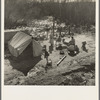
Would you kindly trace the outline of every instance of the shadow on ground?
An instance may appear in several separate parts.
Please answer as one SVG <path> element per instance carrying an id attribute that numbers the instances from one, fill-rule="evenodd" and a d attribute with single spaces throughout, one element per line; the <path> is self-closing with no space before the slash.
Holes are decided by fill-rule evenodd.
<path id="1" fill-rule="evenodd" d="M 34 57 L 33 59 L 29 59 L 21 61 L 17 60 L 11 60 L 13 59 L 9 58 L 10 63 L 13 68 L 14 69 L 15 69 L 22 72 L 25 76 L 26 76 L 29 71 L 41 60 L 41 59 L 40 55 L 39 57 Z"/>
<path id="2" fill-rule="evenodd" d="M 12 55 L 9 57 L 6 58 L 9 59 L 10 63 L 13 68 L 14 69 L 15 69 L 22 72 L 25 76 L 26 76 L 29 71 L 41 60 L 41 56 L 35 57 L 33 55 L 33 50 L 31 45 L 33 44 L 30 44 L 23 52 L 22 54 L 17 57 L 12 56 Z M 8 53 L 10 54 L 9 50 L 7 50 L 6 49 L 5 54 Z"/>

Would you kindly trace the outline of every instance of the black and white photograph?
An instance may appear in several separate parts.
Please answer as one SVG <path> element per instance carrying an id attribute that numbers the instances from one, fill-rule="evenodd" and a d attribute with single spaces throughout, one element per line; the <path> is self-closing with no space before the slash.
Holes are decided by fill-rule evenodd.
<path id="1" fill-rule="evenodd" d="M 13 85 L 32 86 L 88 86 L 95 86 L 96 84 L 96 34 L 97 36 L 96 29 L 96 0 L 5 0 L 4 3 L 4 59 L 4 85 L 9 85 L 9 86 Z"/>

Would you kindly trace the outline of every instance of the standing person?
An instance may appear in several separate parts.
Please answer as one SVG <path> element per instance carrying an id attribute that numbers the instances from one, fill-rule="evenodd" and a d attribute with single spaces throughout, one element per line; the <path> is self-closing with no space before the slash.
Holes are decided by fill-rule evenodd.
<path id="1" fill-rule="evenodd" d="M 52 53 L 53 49 L 53 45 L 50 45 L 49 48 L 49 52 Z"/>
<path id="2" fill-rule="evenodd" d="M 48 64 L 48 58 L 49 54 L 47 50 L 46 51 L 46 47 L 44 51 L 45 55 L 45 59 L 46 58 Z"/>
<path id="3" fill-rule="evenodd" d="M 59 36 L 61 36 L 62 28 L 59 24 L 58 28 Z"/>
<path id="4" fill-rule="evenodd" d="M 50 43 L 53 47 L 54 43 L 54 39 L 53 34 L 50 34 Z"/>
<path id="5" fill-rule="evenodd" d="M 47 38 L 48 40 L 48 34 L 49 30 L 48 25 L 46 25 L 46 29 L 44 30 L 46 30 Z"/>

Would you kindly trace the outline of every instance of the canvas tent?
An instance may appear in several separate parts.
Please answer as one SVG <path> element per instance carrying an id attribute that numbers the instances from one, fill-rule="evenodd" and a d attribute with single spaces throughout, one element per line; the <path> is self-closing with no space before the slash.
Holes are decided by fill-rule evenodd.
<path id="1" fill-rule="evenodd" d="M 42 47 L 38 42 L 31 38 L 33 37 L 23 32 L 17 32 L 14 36 L 8 43 L 8 47 L 10 52 L 14 57 L 18 57 L 22 55 L 23 55 L 23 58 L 25 54 L 26 55 L 28 52 L 31 56 L 31 53 L 33 57 L 36 57 L 41 55 L 42 51 Z M 27 52 L 26 52 L 23 54 L 23 53 L 27 48 Z M 31 49 L 29 52 L 28 49 Z"/>

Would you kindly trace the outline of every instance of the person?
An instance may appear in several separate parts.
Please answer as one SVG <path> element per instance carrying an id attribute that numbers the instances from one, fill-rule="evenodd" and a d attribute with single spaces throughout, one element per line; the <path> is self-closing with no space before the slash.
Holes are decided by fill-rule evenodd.
<path id="1" fill-rule="evenodd" d="M 52 33 L 50 36 L 50 44 L 53 45 L 54 45 L 54 38 Z"/>
<path id="2" fill-rule="evenodd" d="M 70 45 L 74 45 L 75 47 L 75 41 L 74 37 L 71 37 L 71 41 L 69 43 Z"/>
<path id="3" fill-rule="evenodd" d="M 61 37 L 59 36 L 57 40 L 57 42 L 61 42 Z"/>
<path id="4" fill-rule="evenodd" d="M 83 51 L 88 52 L 88 50 L 86 48 L 86 41 L 85 41 L 83 42 L 82 43 L 82 47 L 81 47 Z"/>
<path id="5" fill-rule="evenodd" d="M 45 55 L 45 59 L 46 58 L 48 64 L 48 58 L 49 54 L 47 50 L 46 51 L 46 47 L 44 51 Z"/>
<path id="6" fill-rule="evenodd" d="M 50 45 L 49 48 L 49 52 L 52 53 L 53 49 L 53 45 Z"/>

